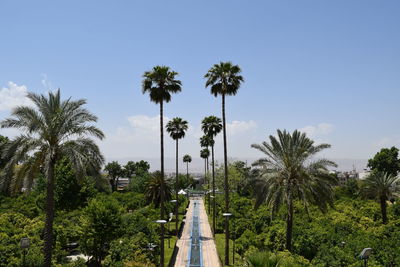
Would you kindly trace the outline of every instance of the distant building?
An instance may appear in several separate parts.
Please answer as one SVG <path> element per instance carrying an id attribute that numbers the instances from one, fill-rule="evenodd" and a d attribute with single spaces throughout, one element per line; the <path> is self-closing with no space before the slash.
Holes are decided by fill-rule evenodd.
<path id="1" fill-rule="evenodd" d="M 358 180 L 359 178 L 359 174 L 354 168 L 352 171 L 346 172 L 333 171 L 334 174 L 336 174 L 336 176 L 338 179 L 339 185 L 343 186 L 344 185 L 350 180 Z"/>
<path id="2" fill-rule="evenodd" d="M 117 190 L 123 190 L 128 187 L 130 182 L 130 178 L 120 178 L 118 179 Z"/>

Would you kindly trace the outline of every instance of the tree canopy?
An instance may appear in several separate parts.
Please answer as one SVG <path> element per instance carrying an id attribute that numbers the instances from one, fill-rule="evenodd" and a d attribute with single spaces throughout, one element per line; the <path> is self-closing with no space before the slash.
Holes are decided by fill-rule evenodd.
<path id="1" fill-rule="evenodd" d="M 379 172 L 391 174 L 391 175 L 396 176 L 400 170 L 400 159 L 398 154 L 399 150 L 395 147 L 391 147 L 390 149 L 388 148 L 383 148 L 378 152 L 376 153 L 374 157 L 368 160 L 368 164 L 367 166 L 373 170 L 379 171 Z"/>

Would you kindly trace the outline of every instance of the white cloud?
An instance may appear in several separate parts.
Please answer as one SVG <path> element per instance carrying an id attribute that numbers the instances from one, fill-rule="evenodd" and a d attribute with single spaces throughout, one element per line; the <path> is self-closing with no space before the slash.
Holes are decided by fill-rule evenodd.
<path id="1" fill-rule="evenodd" d="M 3 110 L 10 110 L 16 107 L 16 106 L 25 105 L 32 105 L 32 103 L 27 97 L 27 87 L 24 85 L 19 86 L 15 83 L 10 81 L 9 83 L 8 81 L 8 87 L 3 87 L 0 91 L 0 111 Z"/>
<path id="2" fill-rule="evenodd" d="M 301 132 L 307 133 L 306 134 L 307 136 L 313 138 L 321 136 L 330 134 L 333 131 L 334 127 L 332 124 L 326 123 L 321 123 L 315 126 L 307 126 L 300 129 L 298 130 Z"/>
<path id="3" fill-rule="evenodd" d="M 140 133 L 157 133 L 159 132 L 160 122 L 160 116 L 151 117 L 144 115 L 134 115 L 136 116 L 132 116 L 128 117 L 128 120 L 134 131 Z M 164 117 L 164 128 L 166 124 L 170 119 L 168 117 Z"/>
<path id="4" fill-rule="evenodd" d="M 235 135 L 244 133 L 257 128 L 257 126 L 256 122 L 252 120 L 248 121 L 236 121 L 236 120 L 229 123 L 227 123 L 227 133 L 230 135 Z"/>
<path id="5" fill-rule="evenodd" d="M 48 90 L 50 91 L 52 88 L 52 84 L 50 80 L 49 81 L 48 77 L 46 73 L 41 74 L 42 77 L 41 82 L 44 87 Z"/>
<path id="6" fill-rule="evenodd" d="M 109 158 L 147 157 L 158 157 L 160 147 L 159 116 L 135 115 L 127 118 L 128 125 L 116 128 L 114 131 L 107 133 L 107 137 L 100 145 L 105 154 Z M 232 143 L 231 151 L 232 155 L 242 155 L 244 151 L 249 151 L 249 144 L 241 142 L 238 138 L 243 134 L 257 128 L 257 124 L 251 120 L 249 121 L 233 121 L 227 124 L 228 138 Z M 180 142 L 180 152 L 184 154 L 188 153 L 196 157 L 200 150 L 199 137 L 203 135 L 200 125 L 194 126 L 190 125 L 185 137 Z M 166 157 L 173 157 L 175 152 L 175 143 L 164 130 L 164 135 L 165 153 Z M 216 138 L 216 156 L 222 156 L 222 133 Z M 164 117 L 164 126 L 171 119 L 167 117 Z"/>
<path id="7" fill-rule="evenodd" d="M 159 119 L 159 115 L 153 117 L 145 115 L 135 115 L 127 118 L 130 127 L 119 127 L 113 132 L 107 134 L 107 138 L 100 144 L 107 157 L 128 157 L 135 156 L 150 157 L 158 155 L 159 145 L 159 129 L 160 125 Z M 164 117 L 164 125 L 169 121 L 169 117 Z M 165 131 L 164 134 L 164 139 L 167 143 L 168 137 Z"/>

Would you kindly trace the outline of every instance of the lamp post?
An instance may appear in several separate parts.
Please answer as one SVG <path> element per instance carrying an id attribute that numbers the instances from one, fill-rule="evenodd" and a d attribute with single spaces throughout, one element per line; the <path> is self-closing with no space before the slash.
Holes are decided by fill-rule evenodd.
<path id="1" fill-rule="evenodd" d="M 229 265 L 229 249 L 228 251 L 226 247 L 225 249 L 225 254 L 226 252 L 225 259 L 225 264 L 228 265 Z M 229 217 L 233 216 L 232 215 L 231 213 L 225 213 L 221 214 L 225 217 L 225 220 L 227 220 L 228 228 L 229 226 Z M 229 243 L 229 240 L 228 241 Z"/>
<path id="2" fill-rule="evenodd" d="M 175 233 L 177 237 L 178 235 L 178 201 L 177 199 L 173 199 L 169 201 L 171 202 L 170 203 L 176 204 L 175 205 L 175 218 L 176 216 L 175 221 L 176 219 L 175 228 Z M 170 216 L 170 220 L 172 220 L 172 216 Z"/>
<path id="3" fill-rule="evenodd" d="M 164 251 L 165 250 L 161 249 L 160 262 L 160 267 L 164 267 Z M 167 221 L 165 220 L 157 220 L 156 223 L 160 224 L 162 229 L 165 223 L 167 223 Z M 164 233 L 163 228 L 161 231 L 161 238 L 160 242 L 164 242 Z M 159 247 L 163 248 L 164 246 L 165 245 L 160 243 L 161 246 Z"/>
<path id="4" fill-rule="evenodd" d="M 168 232 L 170 233 L 170 223 L 172 219 L 173 215 L 173 213 L 169 213 L 168 228 Z M 168 248 L 170 248 L 170 238 L 171 236 L 169 233 L 168 238 Z"/>
<path id="5" fill-rule="evenodd" d="M 359 258 L 364 261 L 364 267 L 367 267 L 367 263 L 369 258 L 373 251 L 373 249 L 371 248 L 364 248 L 361 253 L 360 252 Z"/>
<path id="6" fill-rule="evenodd" d="M 23 265 L 24 267 L 26 263 L 25 262 L 26 252 L 27 250 L 30 246 L 30 242 L 29 238 L 25 237 L 27 238 L 21 238 L 21 241 L 20 246 L 23 251 L 23 258 L 22 263 L 23 261 Z"/>

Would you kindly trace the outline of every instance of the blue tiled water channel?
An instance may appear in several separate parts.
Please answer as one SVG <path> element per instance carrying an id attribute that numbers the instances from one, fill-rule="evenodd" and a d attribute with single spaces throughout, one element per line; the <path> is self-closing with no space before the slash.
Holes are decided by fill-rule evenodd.
<path id="1" fill-rule="evenodd" d="M 201 238 L 200 240 L 201 234 L 200 228 L 199 213 L 199 202 L 196 200 L 194 200 L 193 213 L 193 217 L 191 229 L 191 246 L 189 250 L 189 253 L 188 258 L 190 259 L 188 263 L 188 267 L 203 267 L 202 257 L 201 246 Z"/>

